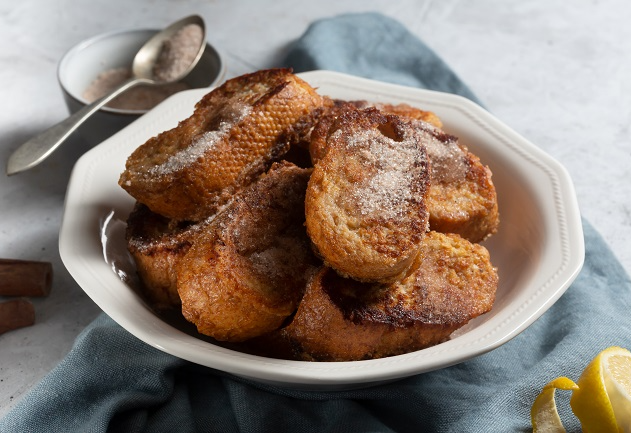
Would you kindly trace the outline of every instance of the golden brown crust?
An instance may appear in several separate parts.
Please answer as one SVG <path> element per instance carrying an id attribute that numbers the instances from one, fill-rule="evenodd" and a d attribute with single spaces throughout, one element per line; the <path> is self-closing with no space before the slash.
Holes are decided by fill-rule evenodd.
<path id="1" fill-rule="evenodd" d="M 427 229 L 428 216 L 425 205 L 425 198 L 429 183 L 429 169 L 426 151 L 420 144 L 415 130 L 398 117 L 384 114 L 373 108 L 365 110 L 352 110 L 341 114 L 328 131 L 326 155 L 315 166 L 307 191 L 305 205 L 307 231 L 317 253 L 325 262 L 343 275 L 364 281 L 391 281 L 397 278 L 411 266 L 418 251 L 423 235 Z"/>
<path id="2" fill-rule="evenodd" d="M 441 180 L 439 175 L 435 175 L 436 180 L 432 182 L 427 200 L 427 204 L 430 214 L 430 229 L 446 233 L 456 233 L 472 242 L 480 242 L 497 232 L 499 224 L 499 214 L 496 190 L 492 181 L 490 169 L 482 164 L 477 156 L 467 151 L 464 146 L 459 145 L 462 164 L 466 168 L 463 176 L 454 180 Z"/>
<path id="3" fill-rule="evenodd" d="M 304 230 L 304 196 L 310 171 L 284 162 L 273 165 L 268 174 L 238 195 L 210 224 L 196 240 L 188 252 L 177 266 L 177 287 L 182 303 L 182 311 L 185 318 L 197 326 L 199 332 L 221 341 L 239 342 L 269 332 L 279 327 L 284 320 L 294 312 L 303 293 L 310 271 L 317 263 L 310 250 L 308 239 Z"/>
<path id="4" fill-rule="evenodd" d="M 489 311 L 494 301 L 498 282 L 497 272 L 490 262 L 488 251 L 479 244 L 473 244 L 456 235 L 429 232 L 424 240 L 417 270 L 401 281 L 385 285 L 361 283 L 341 276 L 324 266 L 310 281 L 293 321 L 280 332 L 302 359 L 324 361 L 348 361 L 384 357 L 415 351 L 441 342 L 449 338 L 450 334 L 474 318 Z"/>
<path id="5" fill-rule="evenodd" d="M 159 310 L 166 310 L 178 308 L 181 304 L 176 285 L 176 264 L 187 253 L 195 238 L 197 232 L 202 230 L 207 221 L 194 224 L 174 221 L 156 214 L 140 203 L 136 204 L 127 221 L 126 237 L 128 249 L 135 263 L 137 272 L 142 284 L 142 292 L 154 309 Z"/>
<path id="6" fill-rule="evenodd" d="M 372 102 L 361 100 L 354 101 L 348 101 L 348 103 L 360 109 L 364 109 L 370 107 L 374 107 L 381 111 L 411 119 L 420 120 L 430 124 L 438 128 L 442 128 L 443 126 L 442 122 L 436 114 L 430 111 L 422 110 L 404 103 L 395 104 Z"/>
<path id="7" fill-rule="evenodd" d="M 340 106 L 344 104 L 343 101 L 336 100 L 326 96 L 322 96 L 321 105 L 311 111 L 309 115 L 302 118 L 285 131 L 283 138 L 293 146 L 297 146 L 303 149 L 309 150 L 312 131 L 322 118 L 329 116 L 337 112 Z"/>
<path id="8" fill-rule="evenodd" d="M 472 242 L 480 242 L 496 232 L 499 224 L 499 215 L 496 191 L 491 179 L 492 174 L 489 168 L 483 165 L 478 157 L 469 151 L 456 137 L 426 123 L 417 121 L 413 123 L 419 132 L 425 135 L 424 145 L 426 146 L 431 167 L 431 183 L 427 200 L 430 229 L 445 233 L 455 233 Z"/>
<path id="9" fill-rule="evenodd" d="M 177 127 L 151 138 L 128 158 L 125 170 L 118 183 L 134 197 L 155 212 L 170 218 L 182 220 L 199 220 L 213 214 L 239 190 L 253 181 L 288 150 L 289 144 L 281 139 L 286 129 L 304 117 L 309 117 L 312 111 L 322 105 L 322 98 L 305 82 L 286 69 L 274 69 L 256 72 L 231 79 L 202 98 L 197 104 L 193 115 L 181 122 Z"/>

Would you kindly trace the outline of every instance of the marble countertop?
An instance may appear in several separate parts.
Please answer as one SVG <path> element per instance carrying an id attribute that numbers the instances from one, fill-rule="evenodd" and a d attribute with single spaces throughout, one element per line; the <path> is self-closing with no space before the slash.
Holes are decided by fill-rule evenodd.
<path id="1" fill-rule="evenodd" d="M 563 164 L 573 179 L 582 215 L 603 235 L 627 271 L 631 272 L 631 184 L 628 180 L 631 162 L 631 56 L 629 52 L 631 4 L 625 0 L 578 0 L 571 3 L 561 0 L 506 1 L 408 0 L 393 2 L 386 0 L 325 0 L 297 5 L 289 1 L 262 2 L 243 0 L 238 2 L 190 0 L 138 3 L 121 0 L 64 1 L 26 0 L 0 4 L 0 83 L 0 158 L 3 172 L 8 157 L 22 142 L 68 115 L 56 79 L 56 65 L 64 52 L 79 41 L 102 32 L 126 28 L 158 28 L 190 13 L 202 14 L 208 26 L 208 40 L 224 54 L 227 64 L 227 78 L 278 64 L 292 41 L 301 35 L 312 20 L 347 12 L 376 10 L 398 19 L 435 50 L 457 73 L 496 116 Z M 66 186 L 74 162 L 88 147 L 76 138 L 40 166 L 28 172 L 9 177 L 0 174 L 0 258 L 52 261 L 55 273 L 51 296 L 35 300 L 36 325 L 0 335 L 0 417 L 22 396 L 65 356 L 77 335 L 100 311 L 71 278 L 60 261 L 57 243 Z"/>

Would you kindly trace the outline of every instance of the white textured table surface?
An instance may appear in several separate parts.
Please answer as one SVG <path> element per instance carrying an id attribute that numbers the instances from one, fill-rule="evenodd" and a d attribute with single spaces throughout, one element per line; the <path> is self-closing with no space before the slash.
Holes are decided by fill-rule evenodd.
<path id="1" fill-rule="evenodd" d="M 77 335 L 100 311 L 71 278 L 60 261 L 57 244 L 66 184 L 75 159 L 86 149 L 77 139 L 34 170 L 11 177 L 4 176 L 4 166 L 10 153 L 24 141 L 67 115 L 56 80 L 56 64 L 65 51 L 81 40 L 101 32 L 132 27 L 161 27 L 187 14 L 198 13 L 207 21 L 208 40 L 225 54 L 229 77 L 277 64 L 291 41 L 298 37 L 312 20 L 345 12 L 377 10 L 398 19 L 441 55 L 496 116 L 557 159 L 568 169 L 575 184 L 581 212 L 603 235 L 627 270 L 631 270 L 631 186 L 628 177 L 631 165 L 631 32 L 631 2 L 624 0 L 578 0 L 571 2 L 561 0 L 505 1 L 477 0 L 466 2 L 451 0 L 362 1 L 324 0 L 298 5 L 291 1 L 158 1 L 145 3 L 122 0 L 62 1 L 26 0 L 0 3 L 0 176 L 0 258 L 52 261 L 55 275 L 51 296 L 35 301 L 37 323 L 31 327 L 0 335 L 0 417 L 66 355 Z"/>

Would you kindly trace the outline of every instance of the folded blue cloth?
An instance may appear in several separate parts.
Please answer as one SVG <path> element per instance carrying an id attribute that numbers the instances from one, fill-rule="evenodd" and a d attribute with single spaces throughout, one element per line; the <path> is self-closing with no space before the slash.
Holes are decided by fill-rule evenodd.
<path id="1" fill-rule="evenodd" d="M 586 364 L 605 347 L 616 344 L 631 349 L 631 282 L 603 240 L 588 223 L 584 222 L 586 257 L 584 268 L 574 283 L 554 306 L 523 333 L 494 351 L 449 368 L 366 389 L 338 392 L 305 392 L 259 384 L 187 362 L 161 352 L 139 341 L 103 314 L 80 335 L 68 356 L 33 389 L 0 423 L 1 433 L 44 432 L 409 432 L 508 432 L 530 431 L 529 408 L 542 386 L 556 376 L 565 375 L 577 379 Z M 287 58 L 287 64 L 300 71 L 316 68 L 329 69 L 386 81 L 456 93 L 475 99 L 467 88 L 434 53 L 397 22 L 382 15 L 370 13 L 335 17 L 314 23 L 294 46 Z M 578 431 L 581 427 L 566 407 L 563 418 L 569 431 Z M 557 397 L 561 404 L 567 406 L 567 400 L 561 391 Z"/>

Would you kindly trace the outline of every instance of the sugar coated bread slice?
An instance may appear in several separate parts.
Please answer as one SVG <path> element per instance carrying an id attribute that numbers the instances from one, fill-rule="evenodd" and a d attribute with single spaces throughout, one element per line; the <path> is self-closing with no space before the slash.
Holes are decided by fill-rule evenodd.
<path id="1" fill-rule="evenodd" d="M 345 112 L 337 118 L 327 134 L 327 153 L 316 165 L 308 185 L 305 204 L 307 231 L 317 253 L 330 266 L 343 275 L 364 281 L 390 281 L 399 277 L 412 265 L 427 227 L 428 219 L 425 202 L 430 176 L 427 154 L 416 131 L 398 117 L 384 114 L 373 108 Z"/>
<path id="2" fill-rule="evenodd" d="M 176 221 L 162 216 L 153 212 L 143 204 L 137 203 L 127 219 L 126 238 L 127 246 L 136 266 L 137 273 L 141 282 L 141 289 L 147 300 L 154 309 L 161 311 L 179 308 L 181 304 L 176 285 L 176 265 L 188 251 L 197 236 L 211 220 L 212 216 L 198 223 Z"/>
<path id="3" fill-rule="evenodd" d="M 456 233 L 473 242 L 480 242 L 497 232 L 499 224 L 499 212 L 496 189 L 493 183 L 491 170 L 480 162 L 479 157 L 472 153 L 455 137 L 433 130 L 430 134 L 438 139 L 429 141 L 427 148 L 432 168 L 432 182 L 427 200 L 427 204 L 430 215 L 430 229 L 446 233 Z M 419 128 L 431 130 L 427 125 L 420 125 Z"/>
<path id="4" fill-rule="evenodd" d="M 322 361 L 348 361 L 386 357 L 422 349 L 445 341 L 451 334 L 474 318 L 489 311 L 493 305 L 498 282 L 497 272 L 490 262 L 488 251 L 482 245 L 471 243 L 457 235 L 429 232 L 424 239 L 417 269 L 401 281 L 388 284 L 370 284 L 344 278 L 328 267 L 322 267 L 309 282 L 306 292 L 292 321 L 279 332 L 299 359 Z"/>
<path id="5" fill-rule="evenodd" d="M 285 319 L 294 312 L 304 292 L 307 279 L 317 263 L 311 251 L 304 227 L 304 197 L 310 171 L 285 162 L 275 164 L 266 175 L 239 194 L 210 224 L 196 239 L 187 253 L 177 266 L 177 289 L 182 302 L 182 313 L 186 319 L 196 325 L 199 332 L 221 341 L 238 342 L 269 332 L 279 327 Z"/>
<path id="6" fill-rule="evenodd" d="M 443 124 L 434 113 L 417 109 L 404 104 L 379 104 L 362 101 L 336 101 L 333 106 L 329 105 L 327 112 L 316 125 L 310 135 L 310 155 L 314 164 L 324 157 L 328 150 L 328 137 L 338 117 L 343 113 L 365 106 L 373 106 L 384 112 L 397 115 L 407 119 L 414 120 L 413 125 L 427 150 L 431 168 L 431 181 L 427 201 L 430 229 L 446 233 L 456 233 L 473 242 L 480 242 L 496 232 L 499 224 L 499 215 L 497 197 L 490 169 L 482 164 L 478 156 L 472 153 L 455 136 L 445 133 L 439 126 Z"/>
<path id="7" fill-rule="evenodd" d="M 198 221 L 214 213 L 238 191 L 249 184 L 268 169 L 272 163 L 288 150 L 289 144 L 285 139 L 287 129 L 305 117 L 309 118 L 312 111 L 322 105 L 322 98 L 304 81 L 285 68 L 260 71 L 231 79 L 209 93 L 198 102 L 192 115 L 177 126 L 150 139 L 132 153 L 118 182 L 129 194 L 158 214 L 174 219 Z"/>

